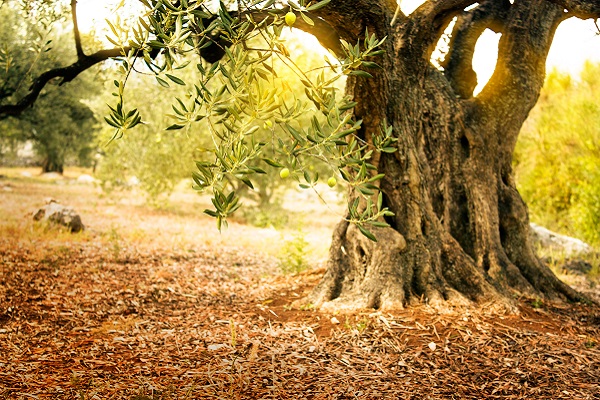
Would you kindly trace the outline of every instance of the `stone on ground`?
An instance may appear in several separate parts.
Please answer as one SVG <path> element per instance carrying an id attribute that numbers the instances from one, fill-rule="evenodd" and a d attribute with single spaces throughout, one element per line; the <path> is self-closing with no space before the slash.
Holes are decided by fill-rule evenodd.
<path id="1" fill-rule="evenodd" d="M 80 215 L 76 213 L 74 209 L 61 205 L 53 199 L 48 199 L 46 205 L 33 214 L 33 219 L 37 221 L 44 220 L 57 225 L 64 226 L 74 233 L 82 231 L 85 228 L 81 220 Z"/>

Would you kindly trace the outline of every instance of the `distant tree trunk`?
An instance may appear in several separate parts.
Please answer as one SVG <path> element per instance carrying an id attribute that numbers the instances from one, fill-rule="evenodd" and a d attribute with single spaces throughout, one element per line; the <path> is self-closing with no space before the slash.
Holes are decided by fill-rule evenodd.
<path id="1" fill-rule="evenodd" d="M 42 163 L 42 169 L 43 173 L 55 172 L 61 174 L 63 174 L 64 170 L 64 165 L 62 161 L 60 161 L 55 157 L 48 155 L 46 157 Z"/>
<path id="2" fill-rule="evenodd" d="M 562 8 L 544 0 L 516 1 L 512 4 L 501 0 L 481 1 L 476 10 L 459 13 L 442 73 L 431 66 L 430 59 L 434 46 L 456 10 L 438 5 L 423 7 L 407 17 L 401 16 L 390 29 L 391 14 L 389 8 L 364 1 L 355 4 L 362 13 L 354 18 L 351 9 L 338 8 L 337 14 L 323 16 L 346 22 L 336 27 L 349 42 L 355 42 L 367 28 L 381 37 L 387 36 L 385 55 L 379 61 L 383 69 L 373 72 L 374 78 L 349 77 L 347 89 L 357 102 L 356 119 L 363 119 L 362 137 L 369 142 L 384 121 L 393 126 L 398 142 L 398 152 L 383 154 L 375 162 L 379 171 L 387 174 L 381 183 L 385 205 L 396 214 L 387 221 L 392 227 L 374 230 L 379 242 L 375 243 L 362 236 L 355 226 L 342 221 L 335 230 L 326 274 L 309 299 L 315 304 L 345 307 L 399 308 L 419 302 L 497 302 L 508 304 L 515 293 L 550 299 L 578 300 L 579 295 L 556 277 L 536 256 L 529 235 L 528 211 L 515 186 L 511 166 L 512 156 L 519 131 L 539 95 L 545 75 L 545 60 L 557 25 L 564 17 Z M 498 63 L 492 79 L 480 94 L 473 98 L 476 79 L 471 63 L 475 42 L 486 27 L 502 32 Z"/>

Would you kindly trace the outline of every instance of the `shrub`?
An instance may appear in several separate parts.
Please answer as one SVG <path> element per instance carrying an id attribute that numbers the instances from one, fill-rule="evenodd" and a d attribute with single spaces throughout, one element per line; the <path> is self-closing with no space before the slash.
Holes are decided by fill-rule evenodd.
<path id="1" fill-rule="evenodd" d="M 595 65 L 587 62 L 578 80 L 574 80 L 568 75 L 554 71 L 549 75 L 539 103 L 523 130 L 515 152 L 515 170 L 518 187 L 529 207 L 532 220 L 549 228 L 565 234 L 581 238 L 596 246 L 600 244 L 600 171 L 600 71 L 600 64 Z"/>

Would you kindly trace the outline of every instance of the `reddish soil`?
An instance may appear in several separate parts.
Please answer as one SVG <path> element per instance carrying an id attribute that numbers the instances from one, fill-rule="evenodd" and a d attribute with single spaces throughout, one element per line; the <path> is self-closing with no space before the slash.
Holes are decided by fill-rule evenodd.
<path id="1" fill-rule="evenodd" d="M 396 311 L 359 310 L 347 314 L 313 311 L 308 303 L 296 308 L 291 306 L 316 284 L 323 270 L 316 269 L 297 275 L 281 275 L 275 259 L 251 243 L 278 238 L 248 227 L 239 230 L 239 240 L 215 238 L 214 230 L 191 215 L 175 216 L 166 211 L 156 212 L 126 205 L 115 206 L 100 200 L 95 204 L 76 187 L 64 187 L 59 194 L 84 211 L 84 221 L 90 228 L 83 234 L 71 235 L 31 223 L 29 209 L 51 193 L 55 197 L 59 188 L 15 181 L 7 192 L 0 195 L 0 399 L 358 399 L 600 399 L 600 308 L 589 305 L 546 304 L 530 299 L 519 299 L 519 313 L 494 311 L 493 307 L 437 309 L 424 305 Z M 125 227 L 113 229 L 114 221 L 129 221 Z M 184 230 L 189 236 L 172 239 Z"/>
<path id="2" fill-rule="evenodd" d="M 291 303 L 309 290 L 317 281 L 319 273 L 268 277 L 261 259 L 237 249 L 221 249 L 216 255 L 208 248 L 192 254 L 159 253 L 131 247 L 123 250 L 116 259 L 109 249 L 91 242 L 75 244 L 25 243 L 3 238 L 0 242 L 0 398 L 104 399 L 295 398 L 319 399 L 332 398 L 526 398 L 587 399 L 600 398 L 600 353 L 599 349 L 600 309 L 581 305 L 556 305 L 534 308 L 523 299 L 518 314 L 492 313 L 482 309 L 435 310 L 425 305 L 389 313 L 368 309 L 349 314 L 335 314 L 289 308 Z"/>

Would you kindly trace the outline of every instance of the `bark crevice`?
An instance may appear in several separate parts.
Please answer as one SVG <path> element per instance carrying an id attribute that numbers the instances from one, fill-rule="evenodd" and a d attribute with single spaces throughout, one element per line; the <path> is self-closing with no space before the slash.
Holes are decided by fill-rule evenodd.
<path id="1" fill-rule="evenodd" d="M 392 227 L 373 231 L 380 242 L 374 243 L 362 236 L 356 227 L 344 223 L 335 233 L 326 275 L 310 298 L 313 303 L 325 307 L 394 309 L 417 303 L 446 304 L 494 303 L 512 309 L 515 297 L 526 296 L 574 301 L 583 298 L 563 283 L 537 258 L 530 239 L 527 209 L 516 188 L 512 175 L 511 159 L 519 130 L 538 97 L 545 73 L 543 64 L 561 14 L 555 5 L 544 0 L 533 0 L 535 6 L 524 2 L 482 2 L 482 8 L 489 7 L 478 31 L 491 24 L 503 33 L 501 51 L 511 54 L 502 56 L 494 76 L 481 95 L 470 99 L 467 92 L 457 98 L 457 86 L 446 76 L 430 66 L 426 57 L 413 58 L 419 51 L 426 52 L 423 41 L 406 42 L 419 23 L 435 9 L 421 9 L 394 26 L 395 35 L 386 42 L 386 55 L 382 61 L 383 70 L 368 80 L 357 77 L 348 78 L 348 91 L 358 103 L 354 117 L 363 120 L 362 138 L 368 141 L 385 118 L 395 129 L 398 151 L 392 155 L 383 155 L 377 161 L 378 171 L 386 174 L 380 184 L 386 205 L 395 215 L 387 219 Z M 456 52 L 451 57 L 465 57 Z"/>

